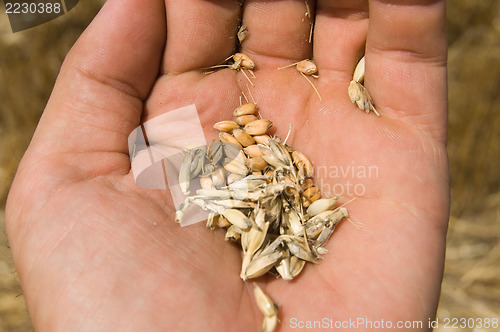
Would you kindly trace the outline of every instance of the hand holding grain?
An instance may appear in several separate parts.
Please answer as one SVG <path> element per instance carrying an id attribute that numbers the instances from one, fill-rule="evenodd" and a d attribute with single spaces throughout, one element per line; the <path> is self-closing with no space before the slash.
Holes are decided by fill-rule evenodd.
<path id="1" fill-rule="evenodd" d="M 269 277 L 264 288 L 280 305 L 281 332 L 292 328 L 294 320 L 353 319 L 360 317 L 376 321 L 423 321 L 423 327 L 436 310 L 442 274 L 449 199 L 446 148 L 446 65 L 445 0 L 309 1 L 310 15 L 315 21 L 314 33 L 309 44 L 310 21 L 303 1 L 246 1 L 242 6 L 233 0 L 191 1 L 109 0 L 66 58 L 54 90 L 30 146 L 20 165 L 8 199 L 6 217 L 9 240 L 33 325 L 37 331 L 220 331 L 237 330 L 258 331 L 262 317 L 253 301 L 253 286 L 239 279 L 240 252 L 220 240 L 224 235 L 207 231 L 202 224 L 180 229 L 174 222 L 174 209 L 166 192 L 143 190 L 135 185 L 128 156 L 127 136 L 140 122 L 185 105 L 196 104 L 207 133 L 215 122 L 229 118 L 248 82 L 239 70 L 223 69 L 208 75 L 201 69 L 219 64 L 234 52 L 240 17 L 249 31 L 240 49 L 255 61 L 255 86 L 250 88 L 265 118 L 272 120 L 279 136 L 285 137 L 291 122 L 293 126 L 293 146 L 307 154 L 315 166 L 376 166 L 376 176 L 354 178 L 351 173 L 336 178 L 323 173 L 323 184 L 361 183 L 366 192 L 349 205 L 350 220 L 359 227 L 341 223 L 327 247 L 332 253 L 320 264 L 311 267 L 291 283 Z M 366 84 L 382 117 L 363 113 L 352 104 L 346 92 L 356 64 L 366 48 Z M 309 84 L 295 70 L 276 70 L 285 65 L 314 57 L 320 77 L 313 81 L 324 101 L 320 101 Z M 342 199 L 348 201 L 354 195 L 344 192 Z"/>

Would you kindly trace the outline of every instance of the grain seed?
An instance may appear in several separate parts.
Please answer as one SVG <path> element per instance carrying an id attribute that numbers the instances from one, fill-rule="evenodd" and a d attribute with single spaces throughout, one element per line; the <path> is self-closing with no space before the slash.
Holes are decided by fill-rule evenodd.
<path id="1" fill-rule="evenodd" d="M 272 301 L 268 295 L 266 295 L 258 285 L 254 283 L 254 295 L 256 299 L 256 302 L 259 308 L 263 314 L 264 316 L 269 317 L 274 316 L 278 314 L 278 306 Z"/>
<path id="2" fill-rule="evenodd" d="M 217 130 L 221 131 L 222 132 L 230 132 L 234 129 L 239 128 L 239 126 L 236 122 L 232 121 L 224 120 L 226 121 L 222 121 L 215 123 L 213 127 Z"/>
<path id="3" fill-rule="evenodd" d="M 246 25 L 241 25 L 237 33 L 237 36 L 240 44 L 244 41 L 248 34 L 248 31 Z"/>
<path id="4" fill-rule="evenodd" d="M 249 158 L 257 158 L 262 156 L 262 152 L 258 145 L 251 145 L 246 147 L 243 150 Z M 254 138 L 255 140 L 255 137 Z"/>
<path id="5" fill-rule="evenodd" d="M 353 80 L 362 84 L 364 80 L 365 68 L 365 57 L 363 56 L 356 66 L 353 76 Z"/>
<path id="6" fill-rule="evenodd" d="M 253 121 L 246 124 L 244 128 L 244 131 L 251 135 L 262 135 L 266 134 L 267 130 L 272 126 L 272 122 L 269 120 L 263 119 L 259 119 L 254 121 Z"/>
<path id="7" fill-rule="evenodd" d="M 228 172 L 237 174 L 244 175 L 248 174 L 249 171 L 245 164 L 247 158 L 242 153 L 233 159 L 226 158 L 223 163 L 223 166 Z M 243 156 L 240 159 L 239 156 Z"/>
<path id="8" fill-rule="evenodd" d="M 206 226 L 211 229 L 222 227 L 226 229 L 225 239 L 240 244 L 243 253 L 240 276 L 244 280 L 259 277 L 269 272 L 288 281 L 299 275 L 307 262 L 317 263 L 328 251 L 325 247 L 337 224 L 349 215 L 343 206 L 336 208 L 337 197 L 321 199 L 321 192 L 312 179 L 314 166 L 305 155 L 286 144 L 290 131 L 284 141 L 277 137 L 272 138 L 266 133 L 273 123 L 269 120 L 258 119 L 255 114 L 257 106 L 252 98 L 252 103 L 248 102 L 233 110 L 237 121 L 220 121 L 213 126 L 220 131 L 219 140 L 211 142 L 208 148 L 187 148 L 178 179 L 187 180 L 181 186 L 182 191 L 189 194 L 189 181 L 198 176 L 201 188 L 197 190 L 195 195 L 187 197 L 175 212 L 176 221 L 180 222 L 189 206 L 194 204 L 209 212 Z M 256 293 L 258 304 L 264 315 L 262 331 L 273 331 L 278 324 L 277 307 L 271 300 Z M 314 74 L 313 62 L 308 60 L 296 64 L 302 76 Z M 244 70 L 246 58 L 235 53 L 233 69 Z"/>
<path id="9" fill-rule="evenodd" d="M 218 222 L 219 215 L 214 212 L 210 212 L 208 217 L 207 220 L 206 227 L 213 230 L 215 229 L 215 226 Z"/>
<path id="10" fill-rule="evenodd" d="M 239 126 L 244 126 L 250 122 L 257 120 L 257 117 L 254 115 L 240 115 L 242 116 L 238 116 L 235 121 Z"/>
<path id="11" fill-rule="evenodd" d="M 291 274 L 293 278 L 297 277 L 305 266 L 306 261 L 303 260 L 295 256 L 291 256 L 290 260 L 290 264 Z"/>
<path id="12" fill-rule="evenodd" d="M 364 80 L 365 68 L 365 57 L 363 56 L 356 66 L 353 76 L 353 78 L 349 85 L 348 90 L 348 94 L 352 103 L 355 103 L 359 109 L 363 110 L 367 113 L 369 113 L 371 109 L 377 116 L 381 116 L 375 108 L 372 98 L 370 94 L 363 84 Z"/>
<path id="13" fill-rule="evenodd" d="M 290 258 L 290 254 L 284 251 L 283 256 L 283 257 L 278 264 L 277 263 L 276 269 L 280 276 L 285 280 L 291 280 L 294 278 L 293 277 L 291 273 Z"/>
<path id="14" fill-rule="evenodd" d="M 235 137 L 230 134 L 226 132 L 220 132 L 219 137 L 219 139 L 223 142 L 231 143 L 231 144 L 235 145 L 241 149 L 242 147 L 240 143 Z"/>
<path id="15" fill-rule="evenodd" d="M 371 109 L 377 116 L 381 116 L 380 115 L 374 106 L 373 101 L 368 91 L 362 84 L 358 82 L 353 80 L 350 84 L 348 88 L 348 94 L 352 102 L 356 104 L 360 110 L 364 110 L 367 114 Z"/>
<path id="16" fill-rule="evenodd" d="M 224 168 L 220 167 L 219 167 L 214 171 L 213 171 L 211 175 L 213 188 L 214 187 L 217 188 L 220 188 L 226 185 L 226 176 Z"/>
<path id="17" fill-rule="evenodd" d="M 246 147 L 255 144 L 255 141 L 253 137 L 243 130 L 238 128 L 233 130 L 233 135 L 243 147 Z"/>
<path id="18" fill-rule="evenodd" d="M 282 258 L 282 254 L 279 250 L 278 252 L 274 252 L 267 255 L 260 255 L 254 259 L 249 263 L 244 275 L 241 279 L 245 280 L 259 277 L 267 273 L 274 265 L 277 262 Z"/>
<path id="19" fill-rule="evenodd" d="M 238 227 L 239 229 L 244 230 L 248 229 L 252 224 L 251 220 L 245 215 L 240 211 L 236 209 L 226 209 L 226 210 L 222 212 L 222 215 L 232 224 Z"/>
<path id="20" fill-rule="evenodd" d="M 311 204 L 307 210 L 307 214 L 310 216 L 315 216 L 322 212 L 329 210 L 331 210 L 335 205 L 338 199 L 338 197 L 335 197 L 331 198 L 326 198 L 317 200 Z"/>
<path id="21" fill-rule="evenodd" d="M 233 114 L 235 117 L 239 117 L 245 115 L 254 115 L 257 109 L 257 104 L 253 103 L 247 103 L 237 107 L 233 113 Z"/>
<path id="22" fill-rule="evenodd" d="M 253 136 L 257 144 L 265 145 L 268 146 L 271 139 L 272 138 L 268 135 L 255 135 Z"/>
<path id="23" fill-rule="evenodd" d="M 283 238 L 288 248 L 292 254 L 304 260 L 314 263 L 318 262 L 316 258 L 311 251 L 306 245 L 299 237 L 287 235 L 282 235 Z"/>
<path id="24" fill-rule="evenodd" d="M 242 230 L 238 227 L 236 225 L 232 225 L 228 227 L 225 235 L 225 239 L 226 241 L 239 242 L 241 237 Z"/>
<path id="25" fill-rule="evenodd" d="M 225 228 L 231 226 L 231 223 L 224 217 L 219 215 L 217 219 L 217 226 L 220 228 Z"/>
<path id="26" fill-rule="evenodd" d="M 243 53 L 235 53 L 232 57 L 235 62 L 239 64 L 239 67 L 233 69 L 238 69 L 243 68 L 247 69 L 252 70 L 255 68 L 255 64 L 253 60 L 247 55 Z"/>
<path id="27" fill-rule="evenodd" d="M 314 172 L 312 164 L 308 158 L 302 153 L 296 150 L 292 152 L 292 158 L 294 163 L 302 174 L 306 178 L 312 177 Z"/>
<path id="28" fill-rule="evenodd" d="M 268 165 L 268 164 L 265 160 L 260 157 L 253 157 L 247 159 L 246 165 L 250 170 L 254 171 L 256 170 L 261 171 L 265 169 Z"/>
<path id="29" fill-rule="evenodd" d="M 313 76 L 313 75 L 317 74 L 318 70 L 317 67 L 313 61 L 309 60 L 303 60 L 299 62 L 298 62 L 296 66 L 297 70 L 302 73 L 309 76 Z"/>

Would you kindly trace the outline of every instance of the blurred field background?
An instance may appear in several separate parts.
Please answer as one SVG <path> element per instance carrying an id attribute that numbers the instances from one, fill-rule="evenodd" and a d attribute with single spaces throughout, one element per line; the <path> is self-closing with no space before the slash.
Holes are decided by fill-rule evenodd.
<path id="1" fill-rule="evenodd" d="M 500 172 L 497 164 L 500 160 L 500 0 L 449 0 L 448 4 L 449 66 L 449 154 L 450 160 L 452 203 L 445 272 L 438 314 L 439 318 L 500 318 Z M 103 0 L 88 0 L 81 2 L 69 13 L 55 20 L 35 28 L 12 34 L 3 6 L 0 11 L 0 332 L 23 332 L 32 330 L 5 236 L 3 212 L 7 193 L 18 163 L 30 140 L 42 111 L 48 99 L 61 63 L 70 48 L 98 11 Z M 481 331 L 486 329 L 458 328 L 453 331 Z M 448 330 L 441 327 L 437 331 Z"/>

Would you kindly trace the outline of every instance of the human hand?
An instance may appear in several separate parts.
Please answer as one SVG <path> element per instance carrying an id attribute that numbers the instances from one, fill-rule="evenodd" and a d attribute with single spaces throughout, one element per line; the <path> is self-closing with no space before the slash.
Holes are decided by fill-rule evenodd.
<path id="1" fill-rule="evenodd" d="M 353 224 L 341 223 L 326 247 L 331 251 L 319 265 L 309 266 L 292 282 L 265 277 L 265 290 L 280 306 L 281 331 L 291 329 L 292 319 L 313 321 L 328 317 L 338 321 L 361 318 L 377 321 L 423 321 L 435 315 L 442 274 L 449 199 L 446 148 L 446 54 L 444 1 L 370 1 L 369 20 L 367 1 L 309 1 L 315 20 L 313 44 L 308 44 L 309 28 L 304 1 L 247 1 L 242 7 L 234 1 L 123 1 L 109 0 L 67 57 L 33 140 L 20 166 L 8 200 L 6 215 L 8 236 L 32 321 L 36 331 L 194 330 L 243 331 L 259 330 L 262 317 L 254 303 L 251 284 L 239 279 L 240 251 L 224 242 L 222 232 L 209 232 L 202 224 L 181 228 L 173 222 L 175 208 L 166 192 L 141 189 L 135 185 L 128 156 L 127 136 L 143 121 L 185 105 L 196 104 L 207 135 L 216 121 L 228 119 L 248 83 L 241 73 L 227 68 L 208 75 L 200 69 L 218 64 L 233 53 L 239 16 L 250 32 L 241 49 L 256 62 L 254 87 L 249 87 L 263 117 L 273 121 L 278 136 L 284 137 L 291 122 L 294 131 L 288 143 L 306 154 L 317 167 L 376 167 L 376 176 L 363 178 L 350 174 L 316 178 L 324 187 L 357 182 L 365 192 L 347 206 Z M 366 84 L 382 117 L 363 113 L 350 102 L 346 91 L 357 61 L 363 52 L 366 39 Z M 324 99 L 319 100 L 310 86 L 295 70 L 276 70 L 289 63 L 313 57 L 319 69 L 319 78 L 313 81 Z M 343 203 L 357 195 L 344 193 Z"/>

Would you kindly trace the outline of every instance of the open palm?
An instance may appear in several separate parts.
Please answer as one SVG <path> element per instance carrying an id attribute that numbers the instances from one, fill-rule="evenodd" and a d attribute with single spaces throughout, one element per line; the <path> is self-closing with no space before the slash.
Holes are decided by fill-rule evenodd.
<path id="1" fill-rule="evenodd" d="M 202 224 L 181 228 L 173 222 L 174 207 L 167 192 L 141 189 L 133 181 L 128 154 L 127 135 L 142 122 L 185 105 L 196 104 L 206 135 L 214 136 L 213 122 L 229 119 L 242 91 L 250 90 L 263 118 L 273 120 L 275 133 L 283 138 L 293 125 L 288 143 L 308 156 L 319 171 L 317 179 L 326 195 L 341 194 L 343 203 L 357 196 L 348 206 L 352 223 L 341 224 L 326 247 L 331 251 L 319 265 L 308 266 L 298 278 L 290 282 L 267 276 L 258 280 L 279 305 L 282 332 L 307 321 L 322 320 L 333 325 L 363 319 L 375 322 L 422 321 L 424 328 L 436 309 L 442 272 L 448 208 L 448 175 L 445 143 L 446 131 L 446 48 L 444 26 L 444 1 L 368 1 L 352 1 L 308 1 L 316 23 L 312 43 L 308 42 L 310 24 L 304 1 L 247 1 L 242 6 L 234 1 L 115 1 L 109 0 L 67 57 L 43 117 L 19 169 L 8 200 L 6 228 L 32 320 L 37 331 L 258 331 L 262 317 L 254 302 L 251 284 L 238 278 L 241 259 L 239 249 L 224 242 L 222 231 L 209 232 Z M 208 75 L 201 69 L 218 64 L 234 52 L 239 18 L 250 32 L 241 49 L 257 63 L 252 87 L 241 73 L 227 68 Z M 366 84 L 382 117 L 363 113 L 350 102 L 346 91 L 357 61 L 366 49 L 367 66 Z M 282 66 L 314 56 L 320 75 L 314 82 L 323 98 L 321 102 L 305 79 L 292 68 L 276 70 Z"/>

